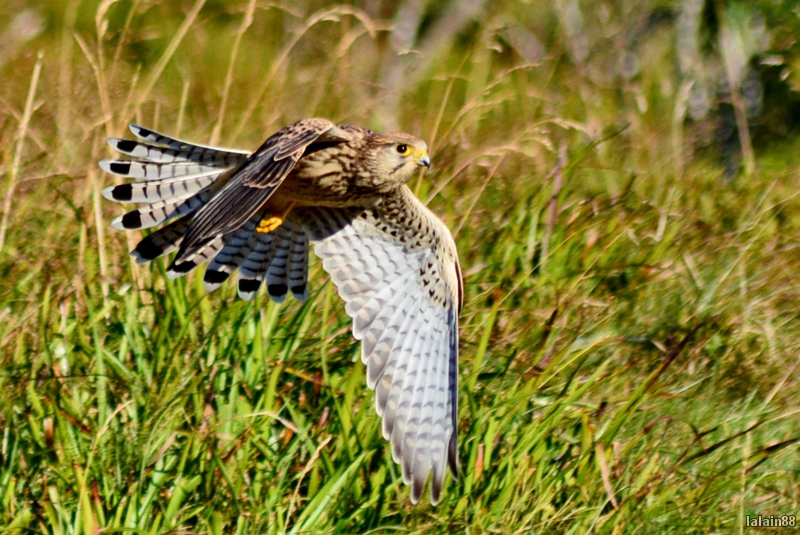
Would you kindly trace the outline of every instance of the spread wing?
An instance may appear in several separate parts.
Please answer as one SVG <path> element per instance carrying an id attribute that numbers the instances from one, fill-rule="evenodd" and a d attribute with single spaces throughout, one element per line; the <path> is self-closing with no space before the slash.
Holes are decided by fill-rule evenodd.
<path id="1" fill-rule="evenodd" d="M 190 259 L 207 243 L 239 228 L 255 215 L 286 177 L 309 146 L 316 141 L 339 142 L 349 140 L 351 136 L 326 119 L 306 119 L 281 129 L 266 140 L 263 145 L 238 167 L 232 170 L 216 184 L 217 189 L 209 199 L 193 216 L 173 264 L 177 265 Z"/>
<path id="2" fill-rule="evenodd" d="M 402 468 L 404 482 L 411 486 L 411 501 L 417 504 L 432 470 L 431 503 L 438 504 L 447 465 L 457 477 L 457 381 L 458 335 L 457 319 L 461 297 L 461 282 L 455 246 L 446 227 L 403 186 L 398 194 L 384 199 L 377 207 L 366 209 L 318 209 L 293 212 L 293 216 L 303 221 L 310 240 L 346 304 L 346 311 L 353 319 L 353 335 L 362 341 L 362 360 L 367 366 L 367 384 L 375 390 L 376 410 L 383 419 L 382 430 L 384 438 L 391 441 L 393 458 Z"/>

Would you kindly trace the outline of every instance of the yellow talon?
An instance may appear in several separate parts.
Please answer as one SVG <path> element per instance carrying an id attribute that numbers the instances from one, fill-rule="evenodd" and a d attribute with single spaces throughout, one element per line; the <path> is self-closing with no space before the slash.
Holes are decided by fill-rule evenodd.
<path id="1" fill-rule="evenodd" d="M 273 231 L 282 225 L 286 219 L 287 215 L 295 203 L 291 202 L 283 209 L 282 213 L 268 213 L 264 215 L 257 225 L 256 232 L 265 234 Z"/>
<path id="2" fill-rule="evenodd" d="M 259 222 L 256 228 L 256 232 L 265 234 L 273 231 L 283 224 L 285 218 L 278 215 L 265 215 Z"/>

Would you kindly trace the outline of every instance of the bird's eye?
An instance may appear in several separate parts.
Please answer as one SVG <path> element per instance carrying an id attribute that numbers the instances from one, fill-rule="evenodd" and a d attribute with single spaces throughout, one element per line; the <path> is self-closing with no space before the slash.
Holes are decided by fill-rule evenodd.
<path id="1" fill-rule="evenodd" d="M 396 149 L 397 153 L 401 155 L 406 155 L 410 153 L 410 148 L 405 144 L 397 144 Z"/>

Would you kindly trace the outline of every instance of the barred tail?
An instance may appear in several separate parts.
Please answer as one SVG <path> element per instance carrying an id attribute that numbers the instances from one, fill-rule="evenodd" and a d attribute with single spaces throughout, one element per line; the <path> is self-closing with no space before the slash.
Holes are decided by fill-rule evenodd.
<path id="1" fill-rule="evenodd" d="M 133 159 L 112 159 L 99 162 L 101 169 L 114 175 L 135 179 L 129 183 L 108 187 L 101 192 L 106 199 L 122 203 L 138 203 L 139 207 L 115 219 L 111 225 L 118 230 L 146 229 L 166 224 L 140 241 L 131 253 L 138 263 L 146 263 L 178 249 L 196 211 L 213 197 L 218 187 L 217 181 L 226 179 L 230 171 L 244 163 L 249 156 L 249 152 L 198 145 L 180 140 L 131 124 L 130 129 L 141 141 L 112 138 L 108 140 L 111 147 Z M 288 291 L 301 301 L 307 298 L 308 239 L 303 227 L 290 219 L 268 235 L 255 232 L 261 213 L 234 231 L 214 238 L 179 263 L 173 262 L 168 269 L 168 277 L 173 278 L 182 276 L 201 264 L 209 262 L 203 279 L 208 291 L 216 289 L 239 268 L 239 294 L 246 299 L 251 299 L 266 278 L 269 298 L 282 303 Z"/>

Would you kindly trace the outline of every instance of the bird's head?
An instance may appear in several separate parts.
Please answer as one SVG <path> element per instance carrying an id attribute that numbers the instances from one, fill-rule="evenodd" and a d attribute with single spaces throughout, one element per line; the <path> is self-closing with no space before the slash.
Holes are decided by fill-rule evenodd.
<path id="1" fill-rule="evenodd" d="M 424 141 L 408 134 L 398 133 L 374 134 L 370 140 L 372 160 L 371 164 L 376 177 L 380 177 L 384 185 L 393 187 L 406 182 L 421 166 L 430 167 L 431 162 L 428 152 L 428 146 Z"/>

